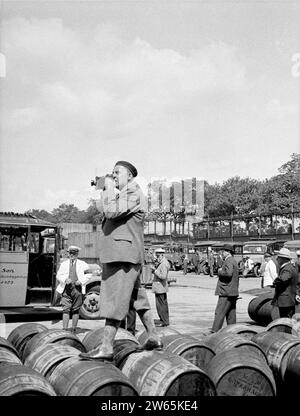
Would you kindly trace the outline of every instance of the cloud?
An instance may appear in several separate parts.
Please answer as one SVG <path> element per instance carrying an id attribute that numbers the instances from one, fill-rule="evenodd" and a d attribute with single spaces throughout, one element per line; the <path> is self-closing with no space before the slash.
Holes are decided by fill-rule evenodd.
<path id="1" fill-rule="evenodd" d="M 7 120 L 15 119 L 15 111 L 26 112 L 29 107 L 35 114 L 39 113 L 43 125 L 48 128 L 51 121 L 51 128 L 57 127 L 63 137 L 62 125 L 66 120 L 73 125 L 73 130 L 92 137 L 99 136 L 107 140 L 131 134 L 153 118 L 172 111 L 180 111 L 189 101 L 202 100 L 205 95 L 234 91 L 245 87 L 245 70 L 237 59 L 236 52 L 233 48 L 223 43 L 210 44 L 202 50 L 194 50 L 185 56 L 174 50 L 153 48 L 147 41 L 138 38 L 130 42 L 121 40 L 109 25 L 98 26 L 92 38 L 85 38 L 75 31 L 65 27 L 59 19 L 42 20 L 17 18 L 4 22 L 3 50 L 7 56 L 9 77 L 7 83 L 7 92 L 12 91 L 13 84 L 19 86 L 10 102 L 13 108 Z M 19 118 L 20 129 L 24 127 L 24 117 Z M 32 127 L 37 121 L 32 117 Z M 47 119 L 43 119 L 43 114 L 47 114 Z M 24 96 L 30 90 L 30 95 Z"/>
<path id="2" fill-rule="evenodd" d="M 112 24 L 99 25 L 87 31 L 76 26 L 68 27 L 59 19 L 35 19 L 15 18 L 2 22 L 1 52 L 6 56 L 6 77 L 2 81 L 0 164 L 2 193 L 8 193 L 8 177 L 17 186 L 24 186 L 24 174 L 26 178 L 26 191 L 32 208 L 54 207 L 63 202 L 79 205 L 88 199 L 89 192 L 86 187 L 92 177 L 110 171 L 115 161 L 121 159 L 131 160 L 137 167 L 142 176 L 199 177 L 218 170 L 223 158 L 230 159 L 231 155 L 227 145 L 232 136 L 237 144 L 240 137 L 239 129 L 227 129 L 235 123 L 235 112 L 239 111 L 239 125 L 247 121 L 247 106 L 245 97 L 248 90 L 246 69 L 239 57 L 239 50 L 231 45 L 221 42 L 212 42 L 199 49 L 187 50 L 183 53 L 173 49 L 155 47 L 140 37 L 126 40 Z M 282 106 L 271 104 L 269 111 L 282 111 Z M 244 97 L 240 107 L 239 97 Z M 28 203 L 20 200 L 20 206 Z M 216 157 L 216 148 L 220 156 Z M 70 189 L 79 189 L 74 193 Z"/>

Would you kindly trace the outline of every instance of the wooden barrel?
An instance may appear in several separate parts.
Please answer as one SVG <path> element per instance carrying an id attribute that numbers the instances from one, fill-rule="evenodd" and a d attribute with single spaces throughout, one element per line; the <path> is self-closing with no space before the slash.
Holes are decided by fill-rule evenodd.
<path id="1" fill-rule="evenodd" d="M 47 330 L 47 327 L 41 324 L 37 323 L 26 323 L 16 327 L 9 335 L 7 339 L 8 339 L 8 341 L 12 343 L 18 351 L 19 352 L 19 356 L 22 357 L 23 352 L 27 342 L 35 335 L 39 333 Z"/>
<path id="2" fill-rule="evenodd" d="M 266 329 L 263 327 L 258 327 L 254 325 L 249 325 L 241 324 L 237 323 L 239 324 L 234 324 L 228 325 L 217 332 L 220 333 L 226 334 L 230 333 L 237 334 L 243 337 L 251 340 L 252 337 L 259 332 Z M 261 331 L 257 331 L 259 330 L 256 328 L 261 328 Z"/>
<path id="3" fill-rule="evenodd" d="M 132 353 L 136 352 L 137 345 L 138 345 L 135 341 L 131 340 L 120 339 L 114 341 L 114 364 L 119 368 L 121 367 L 124 360 Z"/>
<path id="4" fill-rule="evenodd" d="M 207 365 L 212 358 L 215 354 L 212 348 L 203 340 L 199 340 L 193 337 L 185 335 L 170 334 L 163 337 L 164 349 L 166 352 L 179 355 L 196 366 L 205 371 Z"/>
<path id="5" fill-rule="evenodd" d="M 248 314 L 251 319 L 261 325 L 267 325 L 273 320 L 279 318 L 279 313 L 278 308 L 271 305 L 273 297 L 273 292 L 268 292 L 265 294 L 259 295 L 251 300 L 248 306 Z"/>
<path id="6" fill-rule="evenodd" d="M 273 371 L 276 381 L 281 382 L 284 380 L 285 373 L 289 356 L 293 349 L 300 345 L 300 338 L 293 336 L 293 335 L 281 332 L 271 332 L 267 331 L 256 335 L 252 338 L 252 341 L 258 344 L 264 351 L 267 357 L 269 365 Z"/>
<path id="7" fill-rule="evenodd" d="M 103 327 L 88 332 L 83 339 L 82 342 L 85 347 L 87 351 L 89 351 L 101 345 L 104 333 L 104 327 Z M 130 332 L 122 328 L 118 328 L 116 335 L 115 340 L 130 340 L 136 343 L 137 344 L 139 344 L 139 342 L 135 336 Z"/>
<path id="8" fill-rule="evenodd" d="M 266 363 L 259 358 L 256 354 L 251 351 L 235 349 L 222 351 L 213 358 L 208 365 L 207 372 L 210 377 L 215 384 L 218 396 L 276 396 L 276 384 L 271 370 Z"/>
<path id="9" fill-rule="evenodd" d="M 285 394 L 292 395 L 299 395 L 300 375 L 300 346 L 296 346 L 298 347 L 293 348 L 288 357 L 286 368 L 284 375 Z"/>
<path id="10" fill-rule="evenodd" d="M 36 348 L 26 359 L 24 364 L 29 367 L 43 375 L 45 378 L 49 377 L 57 365 L 67 359 L 71 357 L 78 356 L 79 350 L 75 348 L 68 345 L 62 345 L 58 343 L 52 343 L 48 344 L 43 344 Z"/>
<path id="11" fill-rule="evenodd" d="M 256 343 L 237 334 L 231 333 L 227 333 L 217 332 L 217 333 L 207 336 L 205 340 L 206 344 L 211 347 L 215 354 L 219 354 L 220 352 L 234 348 L 236 349 L 248 351 L 252 351 L 262 360 L 267 364 L 267 358 L 265 353 L 263 349 Z"/>
<path id="12" fill-rule="evenodd" d="M 252 334 L 254 335 L 250 338 L 252 339 L 252 337 L 257 334 L 265 331 L 267 329 L 265 329 L 266 327 L 265 326 L 257 325 L 249 325 L 254 332 L 255 330 L 255 334 Z"/>
<path id="13" fill-rule="evenodd" d="M 12 353 L 15 354 L 19 359 L 19 355 L 18 352 L 12 343 L 6 339 L 2 337 L 0 337 L 0 349 L 3 349 L 8 350 Z"/>
<path id="14" fill-rule="evenodd" d="M 131 381 L 141 396 L 188 396 L 192 397 L 207 396 L 212 396 L 216 395 L 215 386 L 207 374 L 203 371 L 183 358 L 177 355 L 167 353 L 163 351 L 157 351 L 153 350 L 130 354 L 123 362 L 121 366 L 122 371 Z"/>
<path id="15" fill-rule="evenodd" d="M 62 330 L 55 329 L 52 329 L 39 333 L 32 337 L 27 343 L 24 350 L 22 357 L 23 363 L 29 355 L 37 348 L 41 345 L 49 343 L 59 343 L 63 345 L 68 345 L 78 349 L 82 352 L 87 352 L 83 344 L 77 336 L 69 332 Z"/>
<path id="16" fill-rule="evenodd" d="M 71 357 L 58 365 L 53 371 L 48 379 L 51 384 L 58 395 L 63 396 L 137 396 L 138 394 L 135 388 L 128 378 L 115 366 L 111 363 L 98 361 L 89 361 L 81 360 L 77 357 Z"/>
<path id="17" fill-rule="evenodd" d="M 57 396 L 52 386 L 45 378 L 35 371 L 23 365 L 7 363 L 2 363 L 0 366 L 0 396 Z"/>
<path id="18" fill-rule="evenodd" d="M 16 354 L 9 349 L 0 347 L 0 363 L 11 363 L 20 364 L 21 366 L 22 362 L 21 361 Z"/>
<path id="19" fill-rule="evenodd" d="M 161 339 L 162 341 L 164 337 L 164 336 L 178 334 L 176 335 L 180 335 L 180 332 L 171 327 L 167 326 L 168 327 L 157 327 L 156 329 Z M 140 343 L 143 344 L 145 343 L 148 337 L 148 334 L 146 330 L 143 330 L 143 331 L 137 334 L 137 338 Z"/>
<path id="20" fill-rule="evenodd" d="M 265 331 L 276 332 L 282 332 L 291 334 L 293 329 L 293 325 L 296 324 L 297 321 L 293 319 L 287 318 L 280 318 L 271 322 L 265 329 Z"/>
<path id="21" fill-rule="evenodd" d="M 292 335 L 300 337 L 300 321 L 296 321 L 293 326 L 292 329 Z"/>

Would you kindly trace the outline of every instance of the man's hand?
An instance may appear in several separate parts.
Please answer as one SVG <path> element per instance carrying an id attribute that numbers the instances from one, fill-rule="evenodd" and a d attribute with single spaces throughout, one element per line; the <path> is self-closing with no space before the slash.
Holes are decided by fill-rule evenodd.
<path id="1" fill-rule="evenodd" d="M 81 282 L 77 280 L 76 282 L 75 280 L 75 286 L 80 286 L 81 284 Z"/>
<path id="2" fill-rule="evenodd" d="M 65 284 L 69 284 L 73 282 L 72 281 L 70 278 L 67 278 L 65 282 Z"/>
<path id="3" fill-rule="evenodd" d="M 115 187 L 115 182 L 112 176 L 113 175 L 106 175 L 105 180 L 105 189 L 111 189 Z"/>

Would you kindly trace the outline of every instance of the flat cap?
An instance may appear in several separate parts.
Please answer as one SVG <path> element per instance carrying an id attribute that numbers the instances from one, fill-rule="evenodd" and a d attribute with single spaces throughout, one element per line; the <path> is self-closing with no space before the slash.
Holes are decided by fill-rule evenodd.
<path id="1" fill-rule="evenodd" d="M 163 253 L 165 253 L 165 250 L 162 248 L 157 248 L 155 251 L 156 254 Z"/>
<path id="2" fill-rule="evenodd" d="M 292 256 L 290 250 L 284 247 L 282 248 L 278 251 L 274 251 L 277 256 L 280 257 L 291 259 L 292 259 Z"/>
<path id="3" fill-rule="evenodd" d="M 136 177 L 138 173 L 136 168 L 129 162 L 125 161 L 117 161 L 115 165 L 116 166 L 118 165 L 126 167 L 132 174 L 134 178 L 135 177 Z"/>
<path id="4" fill-rule="evenodd" d="M 67 251 L 70 252 L 79 252 L 80 250 L 80 248 L 78 246 L 72 245 L 68 247 Z"/>
<path id="5" fill-rule="evenodd" d="M 220 248 L 222 249 L 232 253 L 234 252 L 234 248 L 233 245 L 229 244 L 225 244 Z"/>

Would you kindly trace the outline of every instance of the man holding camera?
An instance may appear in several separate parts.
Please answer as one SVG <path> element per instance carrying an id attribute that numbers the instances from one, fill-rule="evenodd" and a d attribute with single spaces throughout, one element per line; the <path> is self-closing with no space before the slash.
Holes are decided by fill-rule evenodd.
<path id="1" fill-rule="evenodd" d="M 101 198 L 97 205 L 98 209 L 104 213 L 104 219 L 102 223 L 102 233 L 100 239 L 100 260 L 103 266 L 103 271 L 100 295 L 100 307 L 101 317 L 105 319 L 104 335 L 101 346 L 87 353 L 81 353 L 79 357 L 87 359 L 113 360 L 113 343 L 121 321 L 125 318 L 131 305 L 137 312 L 148 334 L 148 338 L 143 346 L 145 350 L 162 349 L 162 344 L 156 331 L 146 291 L 141 285 L 140 278 L 144 261 L 144 219 L 146 207 L 146 201 L 141 189 L 134 179 L 137 175 L 137 170 L 131 163 L 124 161 L 118 161 L 115 165 L 112 176 L 107 174 Z M 115 192 L 116 188 L 120 191 Z"/>

